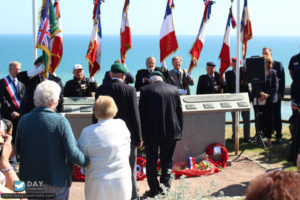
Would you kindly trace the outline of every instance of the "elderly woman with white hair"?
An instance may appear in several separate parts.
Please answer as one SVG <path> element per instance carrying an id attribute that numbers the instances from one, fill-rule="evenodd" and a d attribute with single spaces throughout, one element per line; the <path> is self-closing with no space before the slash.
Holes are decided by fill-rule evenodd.
<path id="1" fill-rule="evenodd" d="M 20 179 L 26 183 L 42 183 L 37 190 L 33 190 L 37 188 L 26 187 L 26 191 L 29 193 L 35 193 L 39 192 L 46 193 L 55 193 L 55 199 L 68 199 L 69 192 L 69 188 L 71 184 L 72 167 L 72 163 L 86 167 L 89 161 L 88 157 L 83 154 L 78 147 L 76 140 L 74 136 L 70 125 L 67 119 L 61 115 L 55 112 L 57 106 L 59 102 L 59 97 L 61 90 L 60 86 L 53 81 L 46 80 L 38 85 L 34 93 L 34 102 L 36 107 L 30 112 L 21 117 L 17 131 L 16 144 L 17 152 L 20 157 L 20 164 L 19 175 Z"/>
<path id="2" fill-rule="evenodd" d="M 120 119 L 113 119 L 118 110 L 114 100 L 108 96 L 99 96 L 95 102 L 93 109 L 93 113 L 98 119 L 98 123 L 89 126 L 84 128 L 78 141 L 79 146 L 86 155 L 90 157 L 90 164 L 85 172 L 86 177 L 85 184 L 85 196 L 86 200 L 102 199 L 113 200 L 127 200 L 131 199 L 132 190 L 131 175 L 131 169 L 129 164 L 130 144 L 130 133 L 124 121 Z"/>

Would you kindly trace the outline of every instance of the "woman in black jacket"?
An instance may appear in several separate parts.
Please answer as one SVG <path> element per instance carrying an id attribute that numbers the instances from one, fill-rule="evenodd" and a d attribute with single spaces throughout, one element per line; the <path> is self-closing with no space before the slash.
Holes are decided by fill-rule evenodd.
<path id="1" fill-rule="evenodd" d="M 271 142 L 272 124 L 272 114 L 273 104 L 277 102 L 278 98 L 277 94 L 279 86 L 278 79 L 276 75 L 276 71 L 272 69 L 272 58 L 266 55 L 265 60 L 265 74 L 266 78 L 265 82 L 253 84 L 252 86 L 253 90 L 252 91 L 258 99 L 259 110 L 257 111 L 261 112 L 261 128 L 265 137 L 267 138 L 267 145 L 272 146 Z M 256 103 L 255 100 L 254 103 Z"/>

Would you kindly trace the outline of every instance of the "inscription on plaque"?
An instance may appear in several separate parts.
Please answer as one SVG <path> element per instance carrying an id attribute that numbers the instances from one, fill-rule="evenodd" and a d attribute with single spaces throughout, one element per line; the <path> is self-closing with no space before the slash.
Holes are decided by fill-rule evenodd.
<path id="1" fill-rule="evenodd" d="M 248 103 L 244 101 L 240 102 L 237 102 L 238 106 L 241 107 L 248 107 Z"/>
<path id="2" fill-rule="evenodd" d="M 187 104 L 186 107 L 187 110 L 193 110 L 197 109 L 196 105 L 192 104 Z"/>
<path id="3" fill-rule="evenodd" d="M 221 103 L 220 104 L 222 108 L 228 108 L 232 107 L 231 103 L 226 103 L 228 102 L 224 103 L 225 102 Z"/>
<path id="4" fill-rule="evenodd" d="M 215 108 L 213 104 L 203 104 L 203 107 L 206 109 L 211 109 Z"/>
<path id="5" fill-rule="evenodd" d="M 208 102 L 212 102 L 229 101 L 239 101 L 243 100 L 243 97 L 241 95 L 237 94 L 229 94 L 231 95 L 225 94 L 216 94 L 218 95 L 205 96 L 201 96 L 203 95 L 198 96 L 184 97 L 183 100 L 186 103 L 193 103 Z"/>

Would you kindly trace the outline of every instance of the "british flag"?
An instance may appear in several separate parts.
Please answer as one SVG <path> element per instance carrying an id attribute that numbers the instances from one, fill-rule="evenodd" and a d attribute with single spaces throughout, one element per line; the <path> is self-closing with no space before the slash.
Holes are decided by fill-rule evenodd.
<path id="1" fill-rule="evenodd" d="M 37 41 L 36 48 L 38 48 L 42 50 L 43 52 L 43 62 L 46 68 L 46 72 L 48 68 L 49 70 L 50 61 L 49 63 L 50 59 L 51 55 L 50 56 L 51 42 L 50 26 L 49 7 L 49 0 L 43 0 L 43 3 L 41 11 L 41 20 L 37 36 Z M 45 79 L 48 75 L 48 73 L 46 73 L 43 75 L 43 79 Z"/>

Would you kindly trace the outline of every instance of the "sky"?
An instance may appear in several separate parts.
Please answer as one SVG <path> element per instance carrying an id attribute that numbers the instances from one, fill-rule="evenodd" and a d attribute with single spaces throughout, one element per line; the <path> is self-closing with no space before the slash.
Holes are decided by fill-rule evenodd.
<path id="1" fill-rule="evenodd" d="M 300 11 L 299 13 L 300 4 L 300 0 L 291 0 L 287 1 L 281 0 L 248 0 L 248 4 L 251 22 L 254 35 L 271 36 L 300 36 Z M 159 35 L 166 6 L 167 0 L 130 0 L 129 16 L 131 31 L 132 35 Z M 32 34 L 32 0 L 0 0 L 0 34 Z M 93 0 L 60 0 L 60 7 L 64 34 L 91 34 L 92 26 L 92 20 Z M 203 13 L 204 5 L 203 0 L 174 0 L 175 6 L 173 10 L 173 15 L 175 30 L 177 35 L 197 35 Z M 120 34 L 121 17 L 124 0 L 105 0 L 101 7 L 102 15 L 101 17 L 103 34 Z M 212 9 L 211 18 L 207 26 L 207 35 L 223 35 L 224 33 L 228 14 L 228 10 L 231 4 L 231 0 L 215 0 L 216 4 L 213 5 Z M 37 27 L 39 23 L 38 14 L 43 0 L 36 0 Z M 233 14 L 237 20 L 237 0 L 234 0 L 233 7 Z M 244 0 L 240 0 L 241 15 Z M 236 29 L 231 34 L 236 35 Z"/>

